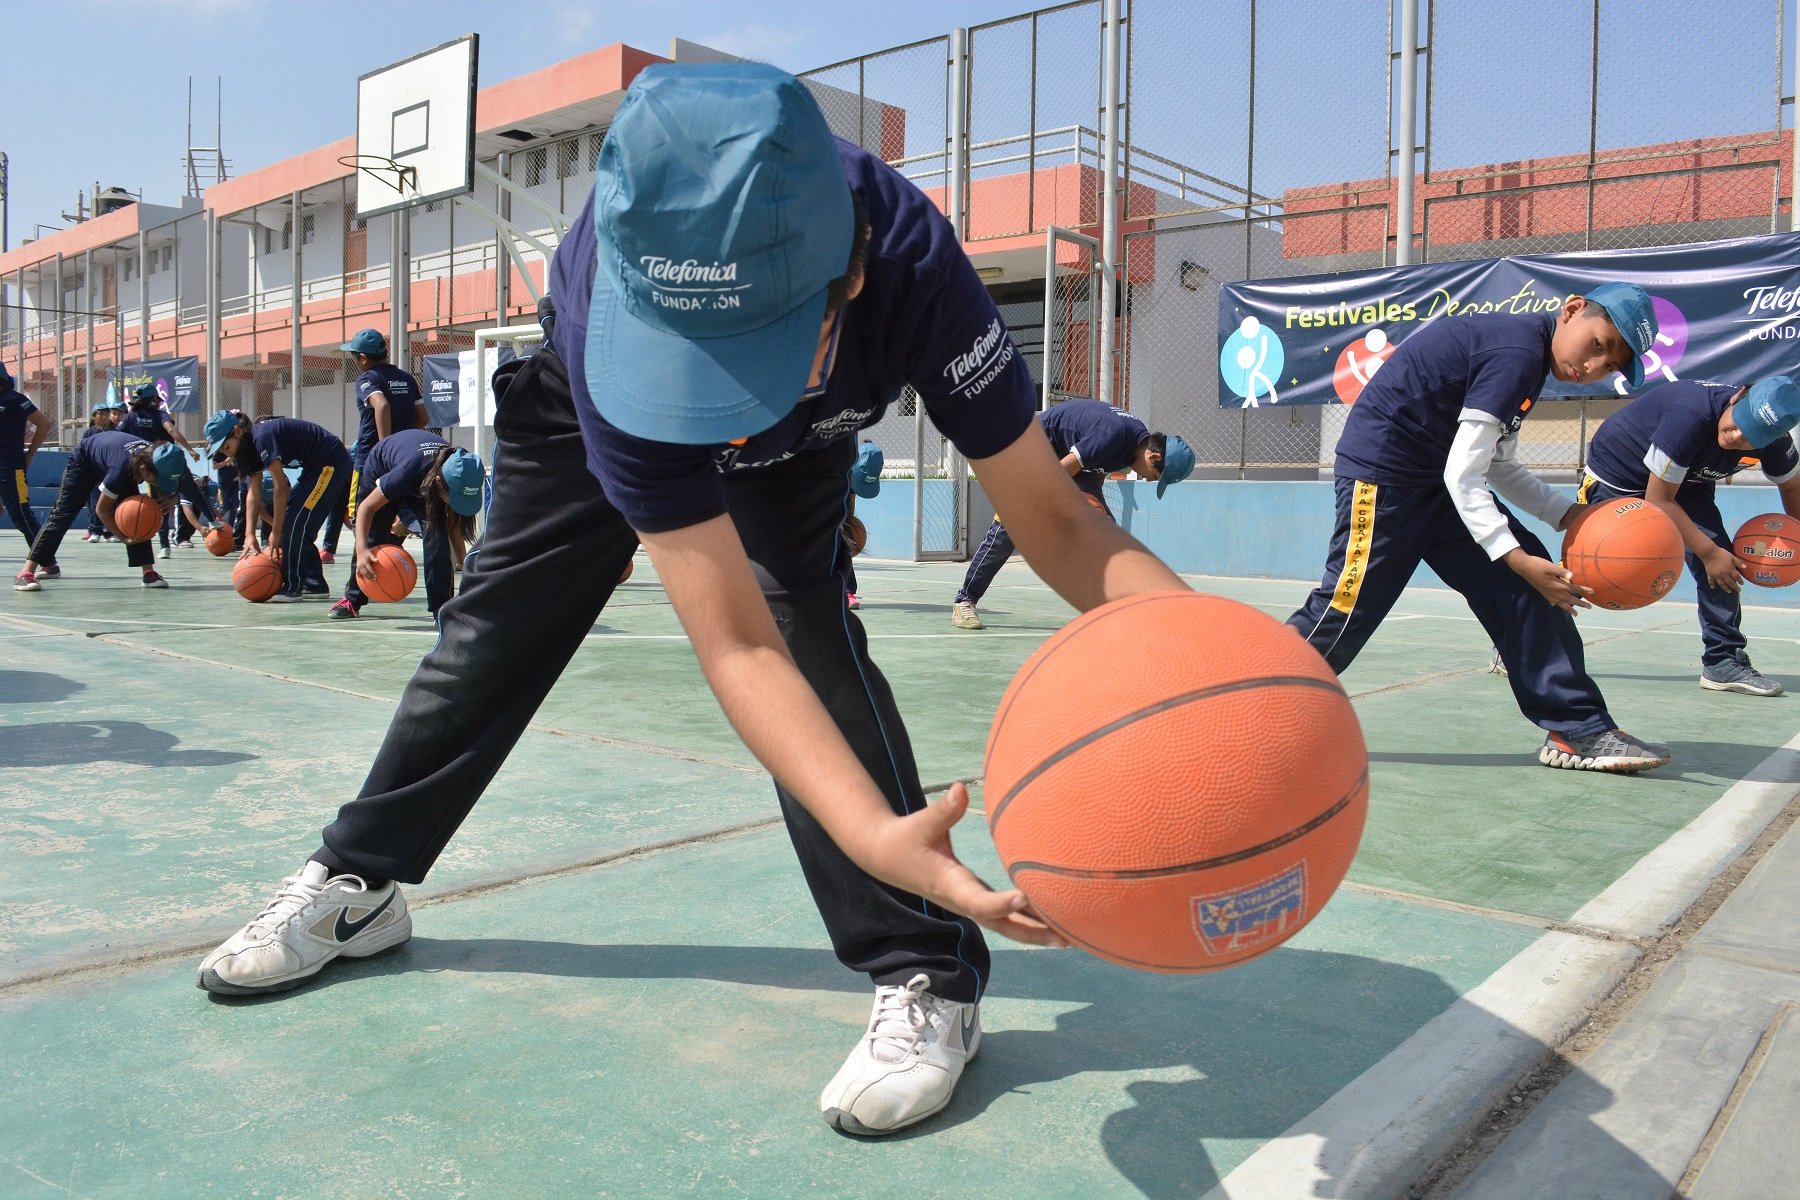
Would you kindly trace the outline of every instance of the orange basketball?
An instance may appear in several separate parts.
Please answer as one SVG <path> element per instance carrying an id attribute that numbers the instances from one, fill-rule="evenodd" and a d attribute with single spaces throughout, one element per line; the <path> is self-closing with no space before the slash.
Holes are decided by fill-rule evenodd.
<path id="1" fill-rule="evenodd" d="M 282 589 L 283 575 L 281 566 L 268 553 L 260 553 L 239 559 L 232 572 L 232 584 L 241 596 L 254 603 L 265 602 Z"/>
<path id="2" fill-rule="evenodd" d="M 866 546 L 868 534 L 864 522 L 852 514 L 846 518 L 842 526 L 841 535 L 849 554 L 853 557 L 861 554 Z"/>
<path id="3" fill-rule="evenodd" d="M 1800 522 L 1779 512 L 1753 517 L 1738 530 L 1733 540 L 1733 554 L 1750 566 L 1748 581 L 1763 587 L 1786 587 L 1800 580 Z"/>
<path id="4" fill-rule="evenodd" d="M 615 586 L 620 585 L 630 579 L 634 571 L 634 560 L 628 559 L 622 572 L 617 581 Z"/>
<path id="5" fill-rule="evenodd" d="M 1680 532 L 1666 514 L 1642 497 L 1626 497 L 1595 502 L 1576 526 L 1565 534 L 1561 558 L 1577 585 L 1595 589 L 1588 599 L 1596 606 L 1614 610 L 1627 610 L 1645 607 L 1668 593 L 1675 585 L 1683 564 L 1684 548 Z"/>
<path id="6" fill-rule="evenodd" d="M 142 541 L 155 535 L 164 523 L 164 513 L 156 501 L 143 494 L 127 495 L 118 501 L 113 510 L 114 523 L 128 543 Z"/>
<path id="7" fill-rule="evenodd" d="M 1190 592 L 1161 592 L 1115 600 L 1078 618 L 1050 638 L 1022 666 L 1002 698 L 990 731 L 984 777 L 986 813 L 1002 863 L 1036 911 L 1072 943 L 1110 962 L 1145 970 L 1187 974 L 1220 969 L 1259 956 L 1292 936 L 1323 907 L 1345 874 L 1359 843 L 1367 808 L 1367 756 L 1360 725 L 1334 672 L 1300 636 L 1268 615 L 1232 600 Z"/>
<path id="8" fill-rule="evenodd" d="M 230 528 L 225 526 L 218 526 L 207 531 L 204 537 L 206 547 L 214 556 L 223 556 L 232 552 L 235 548 L 235 538 Z"/>
<path id="9" fill-rule="evenodd" d="M 379 602 L 397 602 L 410 594 L 417 582 L 417 567 L 410 554 L 400 546 L 384 544 L 373 547 L 370 554 L 375 578 L 371 580 L 358 575 L 357 580 L 358 586 L 371 600 Z"/>

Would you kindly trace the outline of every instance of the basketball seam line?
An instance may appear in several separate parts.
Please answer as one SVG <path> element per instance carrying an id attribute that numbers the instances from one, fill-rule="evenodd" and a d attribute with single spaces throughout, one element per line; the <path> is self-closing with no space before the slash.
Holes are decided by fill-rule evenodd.
<path id="1" fill-rule="evenodd" d="M 1340 799 L 1309 821 L 1275 838 L 1254 846 L 1204 860 L 1155 868 L 1123 869 L 1099 869 L 1064 867 L 1035 862 L 1017 862 L 1008 867 L 1008 873 L 1017 883 L 1017 873 L 1030 870 L 1063 877 L 1107 880 L 1131 880 L 1155 878 L 1227 865 L 1253 858 L 1294 841 L 1321 827 L 1346 808 L 1357 795 L 1366 789 L 1369 778 L 1366 769 Z"/>
<path id="2" fill-rule="evenodd" d="M 1181 694 L 1134 711 L 1084 735 L 1043 760 L 1007 790 L 989 814 L 990 829 L 996 829 L 1004 812 L 1021 790 L 1063 760 L 1089 745 L 1138 720 L 1200 700 L 1235 692 L 1275 686 L 1298 686 L 1315 688 L 1344 695 L 1341 685 L 1334 680 L 1328 681 L 1308 676 L 1271 676 L 1216 685 Z M 991 764 L 984 773 L 991 776 Z"/>

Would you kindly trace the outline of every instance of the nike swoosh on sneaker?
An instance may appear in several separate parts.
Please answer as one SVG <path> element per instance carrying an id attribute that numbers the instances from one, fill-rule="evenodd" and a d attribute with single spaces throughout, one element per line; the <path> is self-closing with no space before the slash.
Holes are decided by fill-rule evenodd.
<path id="1" fill-rule="evenodd" d="M 341 944 L 349 941 L 389 908 L 398 889 L 391 890 L 387 899 L 379 906 L 362 918 L 354 922 L 347 919 L 347 908 L 339 911 L 334 927 L 333 934 L 335 940 Z"/>

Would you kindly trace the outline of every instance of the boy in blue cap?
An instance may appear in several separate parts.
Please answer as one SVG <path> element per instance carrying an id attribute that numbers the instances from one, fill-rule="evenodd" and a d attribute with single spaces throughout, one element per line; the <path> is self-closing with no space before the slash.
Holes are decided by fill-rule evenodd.
<path id="1" fill-rule="evenodd" d="M 1493 495 L 1497 491 L 1556 529 L 1564 529 L 1584 511 L 1514 459 L 1517 432 L 1549 376 L 1566 383 L 1593 383 L 1619 370 L 1635 388 L 1642 384 L 1641 355 L 1652 349 L 1657 327 L 1649 295 L 1633 284 L 1605 283 L 1584 297 L 1572 295 L 1555 317 L 1496 315 L 1438 318 L 1403 340 L 1357 399 L 1336 448 L 1336 522 L 1322 583 L 1288 620 L 1341 674 L 1389 612 L 1421 560 L 1464 598 L 1500 652 L 1520 711 L 1547 733 L 1538 760 L 1549 767 L 1629 773 L 1667 764 L 1668 748 L 1643 742 L 1619 729 L 1586 667 L 1573 610 L 1591 606 L 1569 573 Z"/>
<path id="2" fill-rule="evenodd" d="M 355 509 L 355 566 L 344 595 L 328 612 L 332 619 L 356 618 L 368 600 L 357 580 L 374 578 L 371 551 L 376 545 L 401 545 L 402 538 L 393 531 L 395 516 L 422 539 L 424 576 L 428 610 L 434 618 L 453 592 L 452 542 L 465 546 L 474 536 L 474 518 L 482 506 L 485 472 L 480 459 L 469 451 L 455 448 L 433 431 L 415 429 L 398 432 L 377 442 L 364 462 Z"/>
<path id="3" fill-rule="evenodd" d="M 852 559 L 859 554 L 866 543 L 867 531 L 861 520 L 854 515 L 856 498 L 873 499 L 879 494 L 885 457 L 880 445 L 866 439 L 861 444 L 850 474 L 851 494 L 841 536 L 845 551 L 844 571 L 847 583 L 846 607 L 858 611 L 862 605 Z"/>
<path id="4" fill-rule="evenodd" d="M 51 421 L 24 393 L 16 389 L 13 378 L 4 366 L 0 364 L 0 501 L 13 525 L 24 537 L 28 546 L 36 539 L 40 525 L 30 505 L 27 473 L 38 449 L 51 428 Z"/>
<path id="5" fill-rule="evenodd" d="M 593 196 L 552 259 L 548 339 L 534 355 L 503 368 L 495 427 L 498 460 L 484 538 L 466 562 L 461 592 L 442 609 L 440 638 L 407 688 L 359 798 L 343 806 L 315 854 L 256 917 L 200 963 L 199 986 L 227 994 L 278 990 L 307 980 L 334 957 L 375 954 L 409 938 L 412 922 L 394 880 L 422 880 L 596 620 L 641 538 L 722 709 L 771 775 L 804 873 L 839 959 L 877 988 L 870 1023 L 819 1100 L 825 1120 L 847 1133 L 885 1134 L 941 1111 L 980 1039 L 976 1007 L 989 974 L 981 927 L 1036 944 L 1061 944 L 1015 891 L 993 892 L 953 856 L 948 831 L 967 809 L 963 786 L 928 808 L 901 719 L 845 598 L 840 537 L 856 440 L 911 383 L 935 422 L 970 459 L 1034 567 L 1076 608 L 1185 585 L 1117 526 L 1095 519 L 1037 426 L 1031 376 L 947 220 L 920 190 L 869 152 L 833 138 L 804 83 L 766 64 L 652 65 L 628 90 L 602 146 Z"/>
<path id="6" fill-rule="evenodd" d="M 287 603 L 329 596 L 315 539 L 328 511 L 342 509 L 351 469 L 350 455 L 338 436 L 316 423 L 297 418 L 265 417 L 254 423 L 237 411 L 221 410 L 209 417 L 204 427 L 209 456 L 215 466 L 228 464 L 253 485 L 247 489 L 242 558 L 262 552 L 263 491 L 257 482 L 266 470 L 273 485 L 268 517 L 272 552 L 283 569 L 283 588 L 268 599 L 272 603 Z M 290 486 L 286 469 L 298 469 L 298 480 Z"/>
<path id="7" fill-rule="evenodd" d="M 118 540 L 127 542 L 128 563 L 141 569 L 143 587 L 165 589 L 168 582 L 153 569 L 154 558 L 148 539 L 130 541 L 112 519 L 118 501 L 128 495 L 137 495 L 146 483 L 166 516 L 178 501 L 197 527 L 209 528 L 211 523 L 197 511 L 199 497 L 184 454 L 172 444 L 156 445 L 121 431 L 104 431 L 82 439 L 68 457 L 56 504 L 33 543 L 28 558 L 13 585 L 17 591 L 39 591 L 43 580 L 62 577 L 55 557 L 62 540 L 96 483 L 101 495 L 93 513 Z"/>
<path id="8" fill-rule="evenodd" d="M 356 400 L 359 416 L 357 435 L 350 447 L 351 467 L 347 494 L 348 508 L 335 509 L 326 515 L 320 559 L 325 565 L 334 562 L 341 529 L 346 522 L 354 522 L 362 464 L 377 442 L 395 432 L 421 427 L 424 413 L 420 383 L 412 373 L 389 362 L 388 340 L 376 329 L 366 327 L 339 348 L 352 355 L 359 373 L 356 382 Z"/>
<path id="9" fill-rule="evenodd" d="M 110 394 L 95 404 L 90 415 L 90 427 L 82 433 L 82 441 L 98 433 L 116 430 L 125 413 L 125 407 L 122 401 Z M 90 493 L 87 509 L 89 516 L 88 526 L 82 537 L 83 541 L 97 542 L 104 540 L 116 540 L 108 533 L 96 514 L 99 500 L 99 488 L 96 484 Z"/>
<path id="10" fill-rule="evenodd" d="M 1110 473 L 1129 469 L 1157 484 L 1156 496 L 1160 499 L 1169 487 L 1189 477 L 1195 462 L 1191 448 L 1178 436 L 1150 431 L 1141 420 L 1098 400 L 1081 398 L 1062 401 L 1042 413 L 1038 418 L 1062 466 L 1097 508 L 1113 516 L 1103 497 L 1103 484 Z M 976 607 L 997 574 L 1014 552 L 1014 544 L 1003 523 L 996 517 L 971 558 L 963 583 L 953 601 L 951 624 L 966 631 L 985 628 Z"/>
<path id="11" fill-rule="evenodd" d="M 1675 381 L 1653 389 L 1604 421 L 1591 442 L 1580 500 L 1592 504 L 1623 496 L 1642 496 L 1667 514 L 1683 535 L 1688 569 L 1696 584 L 1702 647 L 1700 685 L 1703 689 L 1768 697 L 1783 694 L 1782 685 L 1761 675 L 1750 662 L 1741 625 L 1740 592 L 1743 564 L 1736 558 L 1714 495 L 1717 483 L 1754 464 L 1778 487 L 1784 512 L 1800 518 L 1800 457 L 1788 432 L 1800 423 L 1800 388 L 1789 376 L 1776 376 L 1747 387 L 1703 381 Z"/>
<path id="12" fill-rule="evenodd" d="M 193 447 L 180 432 L 155 383 L 145 382 L 134 389 L 129 406 L 116 427 L 121 431 L 139 437 L 153 444 L 172 443 L 179 445 L 191 455 L 196 454 Z M 170 558 L 170 540 L 167 523 L 159 532 L 161 558 Z M 210 518 L 212 509 L 208 503 L 205 508 Z"/>

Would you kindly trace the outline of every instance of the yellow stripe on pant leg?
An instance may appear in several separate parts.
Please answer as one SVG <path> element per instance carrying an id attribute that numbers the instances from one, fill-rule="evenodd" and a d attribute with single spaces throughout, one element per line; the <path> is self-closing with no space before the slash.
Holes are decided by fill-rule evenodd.
<path id="1" fill-rule="evenodd" d="M 328 466 L 322 470 L 320 478 L 302 507 L 309 510 L 313 509 L 326 491 L 334 474 L 335 468 Z"/>
<path id="2" fill-rule="evenodd" d="M 26 473 L 22 467 L 15 470 L 15 484 L 16 492 L 19 502 L 23 506 L 29 507 L 29 494 Z"/>
<path id="3" fill-rule="evenodd" d="M 354 526 L 359 485 L 360 469 L 353 467 L 352 477 L 350 482 L 345 510 L 345 521 Z"/>
<path id="4" fill-rule="evenodd" d="M 1595 477 L 1590 475 L 1585 476 L 1577 495 L 1577 503 L 1584 504 L 1590 504 L 1589 493 L 1596 481 Z"/>
<path id="5" fill-rule="evenodd" d="M 1353 611 L 1361 584 L 1366 574 L 1372 545 L 1377 493 L 1377 484 L 1359 480 L 1354 483 L 1351 505 L 1349 537 L 1346 548 L 1344 564 L 1330 607 L 1348 615 Z"/>

